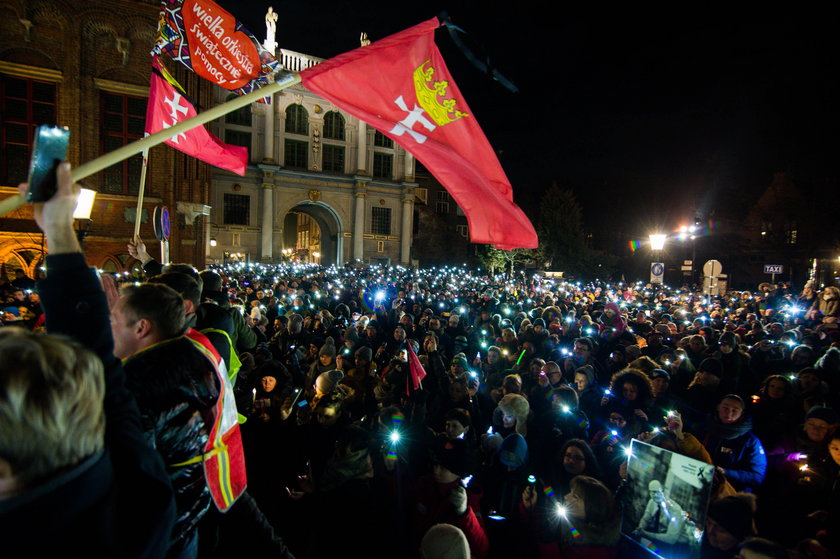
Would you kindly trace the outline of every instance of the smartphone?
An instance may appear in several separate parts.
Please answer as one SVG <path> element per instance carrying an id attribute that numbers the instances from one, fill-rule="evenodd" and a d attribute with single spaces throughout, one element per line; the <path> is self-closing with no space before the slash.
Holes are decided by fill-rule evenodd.
<path id="1" fill-rule="evenodd" d="M 290 405 L 294 406 L 300 396 L 301 392 L 302 394 L 302 389 L 300 388 L 295 388 L 292 395 L 293 397 L 292 404 Z"/>
<path id="2" fill-rule="evenodd" d="M 47 202 L 57 191 L 56 176 L 57 165 L 66 159 L 70 133 L 69 128 L 65 127 L 41 125 L 36 130 L 33 143 L 33 147 L 28 178 L 28 190 L 26 196 L 26 202 Z"/>

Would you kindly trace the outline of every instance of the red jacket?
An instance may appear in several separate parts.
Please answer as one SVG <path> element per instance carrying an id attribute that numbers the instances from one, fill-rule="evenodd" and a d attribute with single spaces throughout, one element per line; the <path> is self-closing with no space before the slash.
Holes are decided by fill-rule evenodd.
<path id="1" fill-rule="evenodd" d="M 489 550 L 489 543 L 482 522 L 474 512 L 479 509 L 479 496 L 468 492 L 468 504 L 466 514 L 458 516 L 450 500 L 450 493 L 461 482 L 457 481 L 444 485 L 438 484 L 430 474 L 419 479 L 414 487 L 415 505 L 415 526 L 418 532 L 417 537 L 418 542 L 433 525 L 440 523 L 447 523 L 455 526 L 462 530 L 466 537 L 473 557 L 478 558 L 485 557 Z"/>

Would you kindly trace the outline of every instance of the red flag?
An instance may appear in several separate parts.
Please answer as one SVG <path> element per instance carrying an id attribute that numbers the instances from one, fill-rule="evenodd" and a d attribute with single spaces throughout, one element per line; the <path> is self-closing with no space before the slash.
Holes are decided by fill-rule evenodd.
<path id="1" fill-rule="evenodd" d="M 406 339 L 406 345 L 408 349 L 409 379 L 407 379 L 406 390 L 406 394 L 410 395 L 411 390 L 419 390 L 422 379 L 425 378 L 426 374 L 425 370 L 416 354 L 410 341 Z"/>
<path id="2" fill-rule="evenodd" d="M 439 180 L 463 210 L 467 218 L 472 242 L 492 244 L 501 249 L 536 248 L 538 244 L 535 229 L 520 208 L 513 203 L 512 188 L 493 150 L 452 78 L 434 42 L 434 30 L 439 26 L 438 19 L 432 19 L 397 34 L 323 62 L 300 73 L 304 85 L 348 113 L 366 122 L 407 149 Z"/>
<path id="3" fill-rule="evenodd" d="M 231 171 L 244 176 L 248 162 L 248 153 L 245 147 L 226 144 L 213 135 L 203 126 L 199 126 L 166 140 L 166 144 L 196 158 L 218 167 Z M 146 125 L 145 131 L 150 134 L 157 132 L 196 115 L 196 111 L 192 104 L 163 77 L 165 70 L 159 64 L 157 60 L 153 58 L 153 66 L 147 110 Z"/>

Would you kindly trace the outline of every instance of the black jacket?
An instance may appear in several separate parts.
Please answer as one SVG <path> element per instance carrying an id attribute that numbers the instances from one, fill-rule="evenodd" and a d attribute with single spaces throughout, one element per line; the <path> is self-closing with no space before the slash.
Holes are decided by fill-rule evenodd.
<path id="1" fill-rule="evenodd" d="M 144 441 L 135 400 L 125 386 L 125 376 L 120 361 L 114 357 L 108 307 L 95 272 L 87 267 L 82 254 L 47 256 L 48 278 L 38 284 L 45 311 L 48 332 L 71 336 L 96 353 L 104 362 L 106 387 L 104 406 L 106 417 L 105 450 L 14 498 L 0 501 L 0 539 L 3 543 L 3 556 L 94 557 L 162 557 L 167 550 L 175 513 L 171 487 L 159 455 Z"/>
<path id="2" fill-rule="evenodd" d="M 172 535 L 173 548 L 183 545 L 210 506 L 211 496 L 205 481 L 202 462 L 177 467 L 173 466 L 203 454 L 212 424 L 212 409 L 219 396 L 216 373 L 210 361 L 185 337 L 181 336 L 156 344 L 129 357 L 124 362 L 128 387 L 135 394 L 141 415 L 142 425 L 147 441 L 155 447 L 164 459 L 174 490 L 177 509 L 177 519 Z"/>

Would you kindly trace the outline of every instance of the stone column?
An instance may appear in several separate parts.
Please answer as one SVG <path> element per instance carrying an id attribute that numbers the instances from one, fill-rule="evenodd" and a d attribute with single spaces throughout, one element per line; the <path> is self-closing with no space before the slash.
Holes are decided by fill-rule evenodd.
<path id="1" fill-rule="evenodd" d="M 355 195 L 355 215 L 353 227 L 353 258 L 357 260 L 364 260 L 363 251 L 364 253 L 364 229 L 366 210 L 366 183 L 357 180 Z"/>
<path id="2" fill-rule="evenodd" d="M 413 191 L 404 192 L 402 203 L 403 201 L 401 229 L 400 246 L 401 263 L 405 265 L 410 265 L 410 253 L 412 237 L 413 205 Z"/>
<path id="3" fill-rule="evenodd" d="M 367 126 L 365 122 L 359 120 L 358 137 L 357 164 L 357 173 L 362 174 L 367 174 Z"/>
<path id="4" fill-rule="evenodd" d="M 415 160 L 412 154 L 406 150 L 404 162 L 405 169 L 404 176 L 405 176 L 404 180 L 409 181 L 414 181 L 415 177 Z"/>
<path id="5" fill-rule="evenodd" d="M 272 97 L 271 102 L 265 107 L 264 124 L 265 128 L 264 133 L 264 142 L 263 161 L 269 163 L 274 163 L 274 113 L 275 109 L 274 100 Z"/>
<path id="6" fill-rule="evenodd" d="M 273 192 L 274 184 L 263 183 L 262 193 L 263 203 L 261 225 L 261 260 L 266 261 L 272 260 L 273 256 Z"/>
<path id="7" fill-rule="evenodd" d="M 258 166 L 262 172 L 262 208 L 260 226 L 260 259 L 263 261 L 271 261 L 273 257 L 274 203 L 273 195 L 274 193 L 274 179 L 275 173 L 279 170 L 279 166 L 273 165 L 259 164 Z"/>

